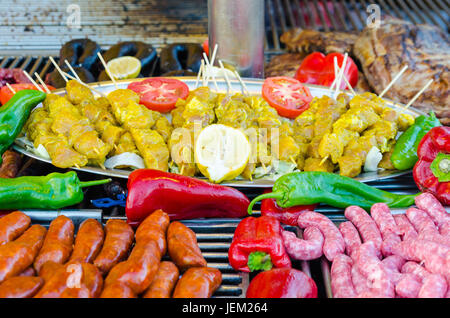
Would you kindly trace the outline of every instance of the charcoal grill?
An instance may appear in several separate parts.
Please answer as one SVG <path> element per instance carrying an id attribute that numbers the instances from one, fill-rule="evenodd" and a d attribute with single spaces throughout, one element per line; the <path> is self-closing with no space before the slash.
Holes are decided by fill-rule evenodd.
<path id="1" fill-rule="evenodd" d="M 380 5 L 382 15 L 387 14 L 417 23 L 427 23 L 436 25 L 444 30 L 449 31 L 449 0 L 386 0 L 374 1 L 334 0 L 330 1 L 320 0 L 265 0 L 266 10 L 266 24 L 265 53 L 268 60 L 271 55 L 283 53 L 283 46 L 279 40 L 279 35 L 293 27 L 308 28 L 325 31 L 359 32 L 364 26 L 367 15 L 365 9 L 370 4 L 375 2 Z M 183 11 L 176 8 L 175 0 L 167 0 L 159 11 L 150 11 L 162 4 L 157 1 L 147 1 L 144 6 L 135 1 L 112 1 L 113 5 L 107 8 L 103 4 L 99 7 L 105 18 L 95 19 L 91 16 L 97 11 L 97 1 L 79 1 L 82 8 L 87 7 L 87 19 L 82 38 L 86 35 L 99 43 L 104 49 L 121 40 L 143 40 L 149 42 L 157 48 L 166 43 L 183 42 L 194 42 L 201 43 L 206 37 L 207 30 L 206 1 L 183 1 Z M 25 2 L 24 0 L 5 0 L 0 7 L 8 6 L 0 15 L 0 61 L 0 68 L 20 68 L 31 74 L 38 73 L 43 79 L 54 68 L 47 56 L 53 56 L 57 61 L 60 45 L 71 38 L 81 37 L 76 34 L 60 36 L 66 31 L 58 22 L 57 12 L 61 12 L 71 1 L 48 1 L 49 5 L 43 8 L 41 3 L 29 8 L 36 13 L 24 13 L 22 5 L 15 19 L 6 17 L 5 13 Z M 195 231 L 201 249 L 209 265 L 220 269 L 223 274 L 223 283 L 214 297 L 244 297 L 251 275 L 234 271 L 228 263 L 228 251 L 238 219 L 201 219 L 182 221 Z M 60 211 L 28 211 L 34 222 L 48 226 L 51 221 L 59 213 L 68 214 L 77 225 L 87 218 L 95 218 L 104 223 L 111 218 L 125 219 L 124 207 L 115 207 L 99 210 L 92 205 L 91 200 L 108 196 L 101 186 L 85 190 L 85 200 L 76 206 Z M 317 282 L 320 298 L 331 297 L 330 276 L 330 263 L 323 259 L 293 263 L 295 267 L 301 269 Z M 402 176 L 368 183 L 378 188 L 398 194 L 412 194 L 418 192 L 411 175 Z M 24 163 L 18 175 L 43 175 L 54 171 L 65 172 L 48 164 L 24 157 Z M 342 210 L 322 205 L 316 210 L 327 215 L 336 225 L 345 220 Z M 253 188 L 238 188 L 251 199 L 260 194 L 262 190 Z M 100 177 L 80 172 L 80 180 L 86 180 Z M 40 18 L 43 14 L 42 19 L 30 26 L 29 22 L 35 16 Z M 125 188 L 125 180 L 117 180 Z M 164 16 L 156 23 L 154 18 Z M 294 227 L 285 227 L 289 230 L 296 231 Z M 172 18 L 185 14 L 185 18 Z M 259 202 L 255 207 L 258 216 Z M 135 27 L 140 23 L 144 26 L 141 28 Z M 126 27 L 127 21 L 132 27 Z"/>

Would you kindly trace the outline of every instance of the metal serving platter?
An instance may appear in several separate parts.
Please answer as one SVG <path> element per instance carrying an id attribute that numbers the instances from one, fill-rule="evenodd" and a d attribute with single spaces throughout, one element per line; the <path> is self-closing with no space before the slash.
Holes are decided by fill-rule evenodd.
<path id="1" fill-rule="evenodd" d="M 353 179 L 363 182 L 374 181 L 406 174 L 412 172 L 409 170 L 402 171 L 390 170 L 379 170 L 376 172 L 364 172 Z M 74 167 L 70 169 L 112 177 L 123 178 L 127 178 L 133 170 L 117 169 L 102 169 L 98 167 L 88 166 L 78 168 Z M 36 154 L 32 143 L 24 138 L 17 138 L 13 147 L 15 150 L 29 157 L 51 164 L 51 160 L 47 159 Z M 117 88 L 112 81 L 99 82 L 88 84 L 96 90 L 106 94 L 116 89 L 125 89 L 131 82 L 144 80 L 142 77 L 137 79 L 116 81 Z M 224 185 L 239 187 L 246 187 L 269 188 L 273 186 L 274 181 L 265 179 L 243 180 L 237 179 L 221 183 Z M 261 89 L 264 79 L 243 78 L 248 93 L 257 95 L 261 94 Z M 326 87 L 311 85 L 304 85 L 309 88 L 313 97 L 320 97 L 326 95 L 332 97 L 335 91 Z M 387 101 L 387 105 L 392 108 L 402 111 L 416 117 L 424 113 L 411 107 L 407 109 L 402 109 L 403 105 L 389 101 Z M 190 90 L 202 85 L 201 79 L 198 83 L 196 77 L 174 77 L 187 84 Z M 225 93 L 227 92 L 227 82 L 222 79 L 217 79 L 217 89 L 214 83 L 210 81 L 208 86 L 214 90 Z M 239 81 L 230 79 L 230 82 L 233 92 L 240 92 L 244 89 Z M 66 95 L 65 89 L 59 89 L 52 92 L 61 95 Z M 198 179 L 206 179 L 203 176 Z M 42 107 L 41 104 L 36 107 Z M 99 96 L 95 92 L 94 95 Z"/>

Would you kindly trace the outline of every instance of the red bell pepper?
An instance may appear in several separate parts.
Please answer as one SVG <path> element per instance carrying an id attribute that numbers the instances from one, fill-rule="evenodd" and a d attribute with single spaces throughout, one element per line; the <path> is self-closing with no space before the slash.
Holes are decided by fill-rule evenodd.
<path id="1" fill-rule="evenodd" d="M 250 283 L 247 289 L 246 298 L 317 298 L 318 291 L 316 283 L 309 277 L 301 271 L 290 268 L 277 268 L 257 274 Z"/>
<path id="2" fill-rule="evenodd" d="M 298 80 L 303 83 L 326 86 L 330 87 L 335 78 L 334 57 L 337 57 L 337 63 L 339 67 L 342 67 L 344 55 L 340 53 L 332 53 L 325 56 L 322 52 L 314 52 L 309 55 L 303 60 L 294 77 Z M 356 87 L 358 80 L 358 69 L 354 61 L 349 56 L 345 67 L 344 74 L 352 87 Z M 346 84 L 344 80 L 341 80 L 340 89 L 346 89 Z"/>
<path id="3" fill-rule="evenodd" d="M 263 199 L 261 202 L 261 215 L 271 216 L 277 219 L 282 223 L 287 225 L 296 226 L 298 225 L 297 220 L 298 220 L 298 216 L 302 214 L 306 211 L 314 211 L 318 204 L 311 205 L 299 206 L 295 206 L 287 208 L 282 208 L 278 206 L 275 199 L 268 198 L 270 199 Z M 265 193 L 269 193 L 272 191 L 268 189 L 263 192 Z"/>
<path id="4" fill-rule="evenodd" d="M 270 270 L 273 266 L 279 268 L 286 267 L 291 268 L 291 263 L 290 258 L 285 250 L 281 234 L 282 228 L 280 222 L 275 218 L 268 216 L 263 216 L 259 217 L 248 217 L 242 220 L 236 228 L 230 248 L 228 253 L 230 265 L 235 269 L 240 271 L 247 272 L 261 270 Z"/>
<path id="5" fill-rule="evenodd" d="M 131 226 L 136 226 L 146 218 L 151 213 L 156 210 L 161 209 L 169 214 L 170 220 L 175 220 L 199 218 L 238 218 L 247 216 L 247 209 L 249 202 L 248 198 L 241 192 L 233 188 L 216 184 L 212 184 L 201 180 L 177 174 L 169 173 L 157 170 L 147 169 L 140 169 L 132 172 L 128 179 L 128 192 L 126 204 L 126 214 L 128 222 Z"/>
<path id="6" fill-rule="evenodd" d="M 432 128 L 422 139 L 419 144 L 417 152 L 418 158 L 419 158 L 413 169 L 413 176 L 416 183 L 420 190 L 424 192 L 428 192 L 434 195 L 439 201 L 445 205 L 450 205 L 450 127 L 444 126 Z"/>

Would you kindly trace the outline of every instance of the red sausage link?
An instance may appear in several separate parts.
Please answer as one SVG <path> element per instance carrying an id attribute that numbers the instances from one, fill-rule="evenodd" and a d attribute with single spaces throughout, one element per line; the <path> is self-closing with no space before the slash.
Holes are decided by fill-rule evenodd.
<path id="1" fill-rule="evenodd" d="M 37 298 L 95 298 L 99 296 L 103 285 L 103 279 L 101 274 L 95 266 L 89 263 L 70 262 L 63 266 L 59 264 L 60 268 L 54 274 L 44 285 L 34 297 Z"/>
<path id="2" fill-rule="evenodd" d="M 128 225 L 124 220 L 111 219 L 107 221 L 105 228 L 106 237 L 101 251 L 95 259 L 93 263 L 102 273 L 104 275 L 108 273 L 112 267 L 125 258 L 133 242 L 134 236 L 134 232 L 130 225 Z"/>
<path id="3" fill-rule="evenodd" d="M 346 221 L 341 223 L 340 222 L 339 229 L 343 237 L 346 247 L 346 254 L 353 258 L 352 256 L 353 254 L 359 247 L 362 243 L 358 231 L 354 225 L 350 221 Z"/>
<path id="4" fill-rule="evenodd" d="M 95 258 L 100 251 L 104 240 L 104 232 L 101 224 L 97 220 L 93 219 L 87 219 L 81 224 L 76 236 L 72 254 L 69 261 L 72 262 L 91 263 Z"/>
<path id="5" fill-rule="evenodd" d="M 30 266 L 31 266 L 43 243 L 47 231 L 42 225 L 33 225 L 23 234 L 16 240 L 0 246 L 0 283 L 10 277 L 18 275 Z"/>
<path id="6" fill-rule="evenodd" d="M 24 212 L 16 211 L 8 214 L 0 218 L 0 246 L 8 242 L 12 241 L 21 235 L 30 225 L 31 221 L 30 217 L 23 213 Z"/>
<path id="7" fill-rule="evenodd" d="M 39 273 L 39 276 L 43 278 L 45 282 L 47 282 L 52 278 L 54 274 L 58 272 L 58 270 L 59 270 L 64 267 L 64 266 L 65 265 L 49 261 L 43 264 Z"/>
<path id="8" fill-rule="evenodd" d="M 178 280 L 179 276 L 179 271 L 175 264 L 169 261 L 161 262 L 155 277 L 143 297 L 146 298 L 170 298 L 172 294 L 174 288 Z"/>
<path id="9" fill-rule="evenodd" d="M 298 223 L 299 227 L 303 228 L 312 227 L 317 227 L 322 233 L 324 237 L 323 252 L 325 256 L 329 261 L 333 261 L 334 257 L 345 252 L 345 243 L 343 238 L 339 230 L 329 218 L 322 214 L 316 212 L 312 212 L 308 211 L 298 217 Z"/>
<path id="10" fill-rule="evenodd" d="M 39 277 L 18 276 L 12 277 L 6 280 L 0 284 L 0 298 L 29 298 L 33 297 L 44 284 L 44 280 Z"/>
<path id="11" fill-rule="evenodd" d="M 137 297 L 131 289 L 125 284 L 118 282 L 111 284 L 104 288 L 101 294 L 100 298 L 137 298 Z"/>
<path id="12" fill-rule="evenodd" d="M 144 240 L 148 241 L 149 239 L 153 240 L 157 243 L 160 248 L 161 255 L 165 255 L 167 250 L 167 245 L 166 234 L 169 224 L 170 220 L 168 214 L 161 210 L 156 210 L 151 214 L 141 223 L 136 231 L 136 241 Z"/>
<path id="13" fill-rule="evenodd" d="M 312 260 L 321 257 L 323 253 L 322 249 L 324 241 L 324 237 L 319 229 L 315 227 L 307 227 L 303 232 L 304 239 L 298 238 L 295 233 L 288 231 L 282 231 L 282 236 L 284 245 L 287 252 L 291 258 L 298 260 Z"/>
<path id="14" fill-rule="evenodd" d="M 51 222 L 45 239 L 42 248 L 39 253 L 34 262 L 34 267 L 38 274 L 42 266 L 42 265 L 49 261 L 61 264 L 64 264 L 69 258 L 72 251 L 74 232 L 74 225 L 70 218 L 63 215 L 60 215 Z"/>
<path id="15" fill-rule="evenodd" d="M 116 283 L 121 283 L 127 285 L 132 290 L 134 294 L 139 295 L 147 289 L 153 280 L 155 276 L 159 266 L 161 258 L 159 247 L 155 241 L 151 240 L 147 242 L 143 241 L 138 241 L 135 245 L 128 259 L 115 265 L 110 271 L 105 280 L 105 289 L 110 285 Z"/>
<path id="16" fill-rule="evenodd" d="M 331 270 L 331 286 L 334 299 L 335 298 L 353 298 L 357 295 L 352 281 L 351 271 L 353 262 L 349 256 L 342 254 L 335 257 L 332 263 Z"/>
<path id="17" fill-rule="evenodd" d="M 375 222 L 369 215 L 366 211 L 361 208 L 357 206 L 351 206 L 347 207 L 344 213 L 346 218 L 352 222 L 358 230 L 364 243 L 371 241 L 373 242 L 376 248 L 378 257 L 381 255 L 380 251 L 382 243 L 382 239 L 381 234 Z"/>
<path id="18" fill-rule="evenodd" d="M 221 272 L 217 269 L 208 267 L 192 267 L 185 272 L 177 283 L 173 294 L 173 298 L 210 298 L 219 287 L 222 281 L 222 276 Z"/>

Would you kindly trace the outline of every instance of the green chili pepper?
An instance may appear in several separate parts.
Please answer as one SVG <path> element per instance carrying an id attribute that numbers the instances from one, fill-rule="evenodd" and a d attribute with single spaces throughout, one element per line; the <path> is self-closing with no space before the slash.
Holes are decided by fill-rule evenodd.
<path id="1" fill-rule="evenodd" d="M 79 203 L 83 200 L 84 196 L 82 188 L 97 185 L 108 183 L 112 179 L 97 180 L 85 182 L 81 182 L 74 170 L 66 173 L 51 173 L 46 176 L 27 176 L 10 179 L 0 179 L 0 209 L 6 210 L 29 209 L 59 209 Z"/>
<path id="2" fill-rule="evenodd" d="M 7 103 L 0 108 L 0 165 L 2 162 L 1 155 L 9 148 L 21 131 L 30 114 L 31 110 L 44 100 L 47 94 L 37 90 L 21 90 L 16 93 L 13 96 Z"/>
<path id="3" fill-rule="evenodd" d="M 429 116 L 422 115 L 416 118 L 414 124 L 407 129 L 398 139 L 396 143 L 391 157 L 391 161 L 396 169 L 401 170 L 405 170 L 412 169 L 418 160 L 417 151 L 418 146 L 421 140 L 425 135 L 429 131 L 434 127 L 442 125 L 433 112 L 430 112 Z"/>
<path id="4" fill-rule="evenodd" d="M 253 206 L 257 201 L 268 198 L 272 198 L 276 199 L 279 206 L 284 208 L 301 205 L 308 205 L 321 203 L 340 208 L 344 208 L 354 205 L 359 206 L 368 211 L 373 204 L 382 202 L 393 208 L 398 207 L 408 207 L 414 204 L 414 200 L 417 195 L 398 195 L 375 188 L 348 177 L 338 175 L 333 173 L 321 172 L 295 172 L 284 175 L 275 181 L 271 193 L 263 194 L 253 199 L 248 208 L 248 213 L 251 214 Z"/>

